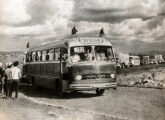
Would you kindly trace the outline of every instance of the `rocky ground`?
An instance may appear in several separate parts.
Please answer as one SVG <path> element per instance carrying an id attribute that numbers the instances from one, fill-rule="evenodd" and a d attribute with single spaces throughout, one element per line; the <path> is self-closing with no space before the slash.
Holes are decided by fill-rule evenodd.
<path id="1" fill-rule="evenodd" d="M 118 83 L 118 85 L 125 86 L 130 86 L 145 87 L 161 88 L 165 88 L 165 69 L 164 67 L 160 67 L 156 69 L 151 69 L 147 71 L 140 71 L 129 74 L 122 74 L 118 75 L 117 81 Z"/>

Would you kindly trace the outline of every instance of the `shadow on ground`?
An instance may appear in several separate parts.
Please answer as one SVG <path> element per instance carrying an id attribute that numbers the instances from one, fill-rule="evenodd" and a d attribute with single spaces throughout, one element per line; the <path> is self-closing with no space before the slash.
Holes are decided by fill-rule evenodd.
<path id="1" fill-rule="evenodd" d="M 76 92 L 74 91 L 69 93 L 65 93 L 63 96 L 59 96 L 57 92 L 55 90 L 51 89 L 44 88 L 34 89 L 31 85 L 25 84 L 21 84 L 19 90 L 22 93 L 27 96 L 32 97 L 48 98 L 53 99 L 65 99 L 80 98 L 87 98 L 94 97 L 98 97 L 95 92 L 95 91 L 91 92 L 85 91 L 87 92 Z"/>

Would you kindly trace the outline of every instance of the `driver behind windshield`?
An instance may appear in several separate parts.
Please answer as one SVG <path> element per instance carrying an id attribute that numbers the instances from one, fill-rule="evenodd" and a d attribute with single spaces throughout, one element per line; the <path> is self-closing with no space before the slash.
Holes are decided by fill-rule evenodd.
<path id="1" fill-rule="evenodd" d="M 92 58 L 93 56 L 91 52 L 90 53 L 88 49 L 84 54 L 85 57 L 85 61 L 92 61 Z"/>

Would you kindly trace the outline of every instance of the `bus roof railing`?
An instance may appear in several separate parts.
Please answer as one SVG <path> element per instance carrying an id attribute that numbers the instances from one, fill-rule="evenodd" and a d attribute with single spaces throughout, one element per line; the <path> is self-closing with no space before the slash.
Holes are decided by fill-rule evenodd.
<path id="1" fill-rule="evenodd" d="M 56 47 L 65 47 L 67 42 L 70 43 L 68 42 L 73 42 L 78 40 L 81 39 L 92 39 L 90 38 L 95 39 L 99 39 L 97 38 L 101 39 L 105 39 L 110 42 L 110 41 L 103 37 L 95 37 L 97 36 L 93 37 L 95 36 L 81 37 L 80 37 L 77 36 L 68 38 L 64 39 L 66 38 L 62 39 L 56 39 L 56 41 L 49 42 L 43 43 L 39 46 L 31 48 L 30 48 L 28 52 L 31 52 L 44 50 L 52 48 L 55 46 Z"/>

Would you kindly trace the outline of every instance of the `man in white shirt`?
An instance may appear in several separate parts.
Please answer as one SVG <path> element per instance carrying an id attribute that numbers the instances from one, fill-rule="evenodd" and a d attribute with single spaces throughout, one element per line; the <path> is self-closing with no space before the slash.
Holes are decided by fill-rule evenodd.
<path id="1" fill-rule="evenodd" d="M 17 66 L 20 64 L 18 63 L 20 62 L 16 61 L 13 63 L 13 67 L 11 69 L 11 74 L 12 82 L 10 94 L 9 96 L 11 97 L 12 96 L 12 92 L 15 91 L 15 98 L 19 97 L 18 96 L 19 83 L 20 81 L 21 75 L 20 70 Z"/>

